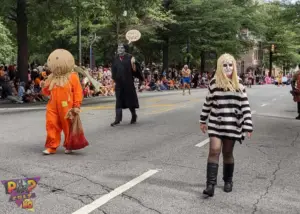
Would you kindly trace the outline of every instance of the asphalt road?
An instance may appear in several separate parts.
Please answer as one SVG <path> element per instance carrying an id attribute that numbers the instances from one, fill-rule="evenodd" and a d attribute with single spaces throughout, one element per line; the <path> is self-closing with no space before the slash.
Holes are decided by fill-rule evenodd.
<path id="1" fill-rule="evenodd" d="M 56 155 L 42 156 L 45 139 L 45 112 L 41 108 L 34 111 L 6 114 L 4 109 L 0 117 L 1 121 L 0 142 L 0 180 L 40 176 L 41 180 L 33 191 L 37 196 L 33 201 L 36 214 L 75 214 L 92 213 L 117 214 L 153 214 L 157 213 L 170 214 L 244 214 L 277 214 L 286 213 L 293 214 L 300 213 L 300 142 L 299 135 L 300 121 L 296 121 L 296 105 L 292 100 L 288 87 L 264 86 L 255 86 L 247 91 L 252 109 L 255 130 L 252 138 L 235 147 L 235 156 L 236 166 L 234 178 L 234 190 L 230 194 L 222 192 L 222 164 L 219 171 L 218 186 L 215 197 L 207 199 L 202 197 L 202 191 L 205 186 L 206 176 L 206 162 L 208 150 L 207 136 L 200 133 L 198 121 L 206 90 L 193 91 L 192 95 L 182 96 L 181 92 L 168 94 L 157 97 L 145 97 L 140 99 L 141 108 L 138 112 L 138 124 L 129 125 L 130 115 L 128 111 L 124 112 L 124 121 L 120 126 L 112 128 L 108 125 L 114 120 L 114 103 L 104 103 L 85 107 L 81 116 L 87 138 L 90 142 L 90 146 L 71 155 L 65 155 L 61 147 Z M 29 213 L 8 200 L 3 184 L 0 188 L 0 213 L 10 214 Z"/>

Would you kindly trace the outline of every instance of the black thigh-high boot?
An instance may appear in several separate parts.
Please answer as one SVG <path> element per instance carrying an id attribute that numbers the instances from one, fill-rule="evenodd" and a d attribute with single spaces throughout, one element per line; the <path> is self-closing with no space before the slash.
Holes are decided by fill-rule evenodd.
<path id="1" fill-rule="evenodd" d="M 218 167 L 219 165 L 215 163 L 208 163 L 207 166 L 207 179 L 206 188 L 203 192 L 203 194 L 208 195 L 210 197 L 214 196 L 215 186 L 217 183 Z"/>
<path id="2" fill-rule="evenodd" d="M 130 108 L 130 111 L 132 115 L 131 124 L 135 124 L 137 122 L 137 118 L 136 109 L 134 108 Z"/>
<path id="3" fill-rule="evenodd" d="M 232 192 L 233 183 L 232 181 L 234 169 L 234 163 L 230 164 L 224 164 L 223 169 L 223 179 L 225 183 L 224 184 L 224 192 L 228 192 L 226 193 Z"/>
<path id="4" fill-rule="evenodd" d="M 116 126 L 116 125 L 120 124 L 120 123 L 122 120 L 122 108 L 117 108 L 116 110 L 116 114 L 115 121 L 110 125 L 112 126 Z"/>
<path id="5" fill-rule="evenodd" d="M 299 120 L 300 120 L 300 102 L 297 102 L 298 117 L 297 115 L 296 119 Z"/>

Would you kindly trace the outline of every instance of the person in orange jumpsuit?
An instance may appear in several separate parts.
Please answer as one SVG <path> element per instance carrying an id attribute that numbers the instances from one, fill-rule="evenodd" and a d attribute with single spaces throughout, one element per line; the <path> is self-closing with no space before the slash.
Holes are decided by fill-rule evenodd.
<path id="1" fill-rule="evenodd" d="M 51 53 L 48 59 L 47 64 L 48 67 L 52 72 L 49 76 L 46 81 L 42 83 L 42 91 L 45 96 L 50 96 L 50 99 L 47 105 L 46 112 L 46 127 L 47 135 L 45 147 L 47 148 L 43 152 L 45 155 L 54 154 L 59 146 L 61 141 L 61 131 L 63 131 L 65 136 L 64 146 L 65 148 L 67 143 L 68 143 L 70 131 L 70 120 L 65 118 L 67 114 L 71 109 L 74 113 L 79 114 L 80 112 L 80 107 L 82 102 L 83 96 L 83 92 L 79 78 L 78 74 L 74 70 L 75 66 L 75 62 L 74 58 L 71 53 L 66 50 L 58 49 Z M 73 152 L 69 150 L 65 150 L 65 153 L 68 154 Z"/>

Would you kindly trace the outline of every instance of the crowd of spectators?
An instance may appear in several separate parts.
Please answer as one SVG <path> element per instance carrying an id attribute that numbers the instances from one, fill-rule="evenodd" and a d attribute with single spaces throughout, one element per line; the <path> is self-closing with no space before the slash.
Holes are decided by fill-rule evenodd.
<path id="1" fill-rule="evenodd" d="M 47 70 L 47 68 L 43 66 L 28 66 L 28 83 L 20 82 L 19 76 L 16 65 L 6 66 L 0 64 L 0 98 L 3 99 L 7 98 L 17 103 L 44 102 L 48 100 L 48 97 L 43 96 L 41 92 L 41 81 L 45 80 L 51 72 Z M 167 72 L 161 72 L 159 68 L 154 68 L 150 69 L 146 68 L 142 71 L 145 78 L 143 83 L 136 81 L 136 87 L 139 92 L 148 91 L 155 91 L 178 90 L 182 88 L 181 75 L 181 70 L 171 69 Z M 95 90 L 95 86 L 91 82 L 88 77 L 80 74 L 80 78 L 82 85 L 84 98 L 99 96 L 114 96 L 114 83 L 112 79 L 112 75 L 110 66 L 100 66 L 93 69 L 88 69 L 89 75 L 100 84 L 100 91 Z M 210 77 L 208 73 L 202 74 L 194 70 L 191 77 L 191 86 L 194 88 L 206 88 Z"/>
<path id="2" fill-rule="evenodd" d="M 83 93 L 85 98 L 89 97 L 100 96 L 114 96 L 114 83 L 112 79 L 112 77 L 111 68 L 107 66 L 108 67 L 99 66 L 101 67 L 94 68 L 93 70 L 89 69 L 88 70 L 90 76 L 99 83 L 100 88 L 100 92 L 95 92 L 95 87 L 89 79 L 89 78 L 81 76 L 81 80 L 83 91 Z"/>
<path id="3" fill-rule="evenodd" d="M 29 66 L 28 71 L 28 83 L 20 82 L 18 72 L 15 65 L 7 66 L 0 65 L 0 98 L 3 99 L 7 98 L 18 103 L 41 102 L 45 102 L 49 99 L 41 94 L 41 81 L 45 80 L 51 72 L 44 66 Z M 168 72 L 161 72 L 160 68 L 155 67 L 153 68 L 144 68 L 142 72 L 145 78 L 144 82 L 135 81 L 136 87 L 139 92 L 150 91 L 157 91 L 178 90 L 182 89 L 181 69 L 169 69 Z M 114 96 L 114 83 L 112 79 L 112 74 L 110 66 L 100 66 L 93 69 L 88 69 L 89 75 L 91 77 L 98 82 L 99 91 L 97 90 L 88 77 L 79 74 L 82 85 L 84 98 L 99 96 Z M 214 73 L 202 73 L 196 70 L 192 70 L 191 79 L 191 88 L 207 88 L 209 81 L 212 77 Z M 248 74 L 245 76 L 241 76 L 244 81 L 248 79 L 252 81 L 252 84 L 268 84 L 263 76 L 256 76 L 252 74 Z"/>
<path id="4" fill-rule="evenodd" d="M 6 66 L 0 65 L 0 83 L 1 91 L 0 96 L 2 100 L 7 98 L 13 101 L 18 103 L 43 101 L 47 101 L 49 99 L 42 95 L 41 92 L 40 82 L 45 79 L 45 78 L 50 73 L 41 66 L 35 69 L 31 69 L 29 66 L 28 73 L 28 83 L 20 82 L 19 74 L 15 65 Z"/>

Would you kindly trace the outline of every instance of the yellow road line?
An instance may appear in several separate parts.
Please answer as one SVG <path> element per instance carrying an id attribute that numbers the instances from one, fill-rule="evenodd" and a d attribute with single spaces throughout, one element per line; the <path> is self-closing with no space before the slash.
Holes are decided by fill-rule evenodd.
<path id="1" fill-rule="evenodd" d="M 151 101 L 155 102 L 156 101 L 160 101 L 162 99 L 160 98 L 147 98 L 149 99 L 145 99 L 145 101 Z"/>
<path id="2" fill-rule="evenodd" d="M 153 105 L 145 106 L 146 110 L 148 108 L 163 107 L 172 107 L 177 105 L 175 104 L 157 104 Z"/>
<path id="3" fill-rule="evenodd" d="M 153 111 L 149 113 L 145 113 L 144 115 L 150 115 L 162 113 L 170 111 L 176 109 L 174 108 L 165 108 L 167 109 L 162 109 L 157 111 Z"/>
<path id="4" fill-rule="evenodd" d="M 116 106 L 112 105 L 109 105 L 105 106 L 100 106 L 88 107 L 84 107 L 83 110 L 95 110 L 108 109 L 112 109 Z"/>
<path id="5" fill-rule="evenodd" d="M 170 107 L 166 109 L 173 109 L 173 108 L 178 106 L 179 103 L 170 104 L 164 103 L 159 104 L 147 105 L 146 105 L 141 108 L 141 110 L 146 109 L 155 108 L 159 108 Z M 84 107 L 83 106 L 82 111 L 93 110 L 111 110 L 115 108 L 115 105 L 102 105 L 100 106 L 94 106 Z M 199 99 L 196 98 L 192 99 L 186 100 L 186 102 L 197 102 L 201 100 Z M 150 99 L 153 100 L 159 100 L 161 99 L 155 98 Z M 160 110 L 158 111 L 154 111 L 160 113 L 161 112 Z M 163 113 L 166 110 L 162 110 Z"/>
<path id="6" fill-rule="evenodd" d="M 115 105 L 109 105 L 105 106 L 97 106 L 85 107 L 81 110 L 101 110 L 114 109 L 115 107 Z M 155 108 L 160 107 L 173 107 L 177 105 L 175 104 L 157 104 L 155 105 L 151 105 L 147 106 L 147 105 L 141 109 Z"/>
<path id="7" fill-rule="evenodd" d="M 148 113 L 143 114 L 145 115 L 151 115 L 163 113 L 168 112 L 173 110 L 182 108 L 188 106 L 185 104 L 183 105 L 177 105 L 171 108 L 164 108 L 156 111 L 152 111 Z"/>

